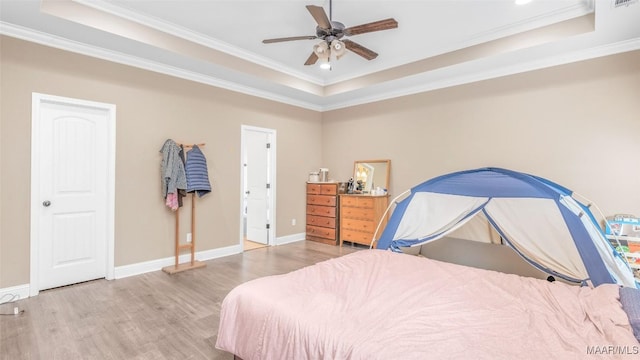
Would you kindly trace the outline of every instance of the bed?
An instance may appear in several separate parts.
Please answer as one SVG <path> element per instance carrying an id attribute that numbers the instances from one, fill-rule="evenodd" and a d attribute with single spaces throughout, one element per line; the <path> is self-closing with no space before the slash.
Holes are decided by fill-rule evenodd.
<path id="1" fill-rule="evenodd" d="M 380 250 L 363 250 L 285 274 L 261 278 L 242 284 L 231 291 L 223 301 L 216 347 L 245 360 L 258 359 L 501 359 L 579 359 L 602 356 L 611 359 L 617 354 L 640 354 L 640 345 L 634 335 L 629 318 L 621 305 L 619 286 L 606 284 L 592 289 L 463 266 L 410 255 Z"/>

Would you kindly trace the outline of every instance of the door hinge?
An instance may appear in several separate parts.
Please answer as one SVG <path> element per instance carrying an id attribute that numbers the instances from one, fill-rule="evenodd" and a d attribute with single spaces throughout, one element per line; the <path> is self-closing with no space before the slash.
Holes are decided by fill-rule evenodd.
<path id="1" fill-rule="evenodd" d="M 271 145 L 270 143 L 266 143 L 266 148 L 269 149 L 270 149 Z"/>
<path id="2" fill-rule="evenodd" d="M 266 229 L 270 229 L 270 224 L 267 223 L 266 225 Z"/>
<path id="3" fill-rule="evenodd" d="M 268 189 L 272 188 L 270 187 L 270 183 L 267 183 L 266 186 L 267 190 Z"/>

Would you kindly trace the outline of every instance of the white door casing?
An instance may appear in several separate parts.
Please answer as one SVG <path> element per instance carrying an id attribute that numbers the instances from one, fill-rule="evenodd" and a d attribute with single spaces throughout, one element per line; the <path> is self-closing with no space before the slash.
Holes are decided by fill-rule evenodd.
<path id="1" fill-rule="evenodd" d="M 273 242 L 275 231 L 274 221 L 275 207 L 275 130 L 244 126 L 242 126 L 242 166 L 247 170 L 243 172 L 243 195 L 246 202 L 246 233 L 247 239 L 253 241 L 269 245 Z"/>
<path id="2" fill-rule="evenodd" d="M 31 238 L 31 259 L 30 292 L 31 296 L 37 295 L 40 290 L 100 278 L 114 279 L 114 206 L 115 184 L 115 105 L 87 101 L 34 93 L 32 99 Z"/>

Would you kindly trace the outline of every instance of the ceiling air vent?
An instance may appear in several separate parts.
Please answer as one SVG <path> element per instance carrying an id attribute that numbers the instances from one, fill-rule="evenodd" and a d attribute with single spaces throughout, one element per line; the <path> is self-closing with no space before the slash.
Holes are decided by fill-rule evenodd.
<path id="1" fill-rule="evenodd" d="M 613 0 L 613 4 L 614 8 L 616 8 L 624 6 L 628 6 L 634 3 L 636 3 L 639 1 L 637 0 Z"/>

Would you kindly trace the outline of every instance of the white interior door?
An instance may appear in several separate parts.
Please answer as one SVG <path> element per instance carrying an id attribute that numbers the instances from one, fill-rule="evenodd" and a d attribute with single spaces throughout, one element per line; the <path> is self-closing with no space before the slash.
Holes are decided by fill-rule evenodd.
<path id="1" fill-rule="evenodd" d="M 249 240 L 273 246 L 275 238 L 275 223 L 274 225 L 276 202 L 276 131 L 272 129 L 241 125 L 241 152 L 242 170 L 241 174 L 242 184 L 241 201 L 242 205 L 241 218 L 241 232 L 240 244 L 243 244 L 243 238 Z"/>
<path id="2" fill-rule="evenodd" d="M 113 229 L 112 214 L 112 180 L 113 174 L 111 141 L 115 107 L 107 105 L 103 106 L 78 100 L 50 97 L 34 94 L 32 173 L 32 274 L 32 295 L 40 290 L 101 278 L 110 277 L 109 270 L 112 266 Z"/>
<path id="3" fill-rule="evenodd" d="M 269 134 L 264 132 L 250 130 L 245 132 L 245 149 L 246 159 L 245 163 L 246 171 L 246 200 L 247 232 L 246 236 L 248 240 L 264 244 L 268 244 L 269 214 L 269 188 L 270 186 L 268 177 L 269 161 L 268 150 L 269 152 Z"/>

